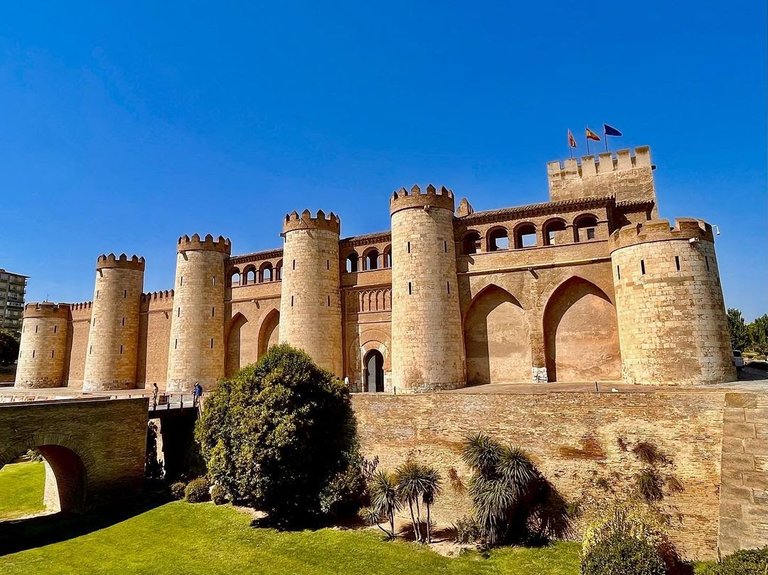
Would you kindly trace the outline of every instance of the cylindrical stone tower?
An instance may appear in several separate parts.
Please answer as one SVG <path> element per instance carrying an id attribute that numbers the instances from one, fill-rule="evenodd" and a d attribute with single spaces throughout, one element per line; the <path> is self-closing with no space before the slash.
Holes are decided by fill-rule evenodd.
<path id="1" fill-rule="evenodd" d="M 305 210 L 300 217 L 295 211 L 284 218 L 283 229 L 284 239 L 279 331 L 280 341 L 306 351 L 317 365 L 340 377 L 343 375 L 342 342 L 342 326 L 340 296 L 339 249 L 340 219 L 331 212 L 328 219 L 322 210 L 318 211 L 316 217 L 312 217 L 309 211 Z"/>
<path id="2" fill-rule="evenodd" d="M 424 193 L 415 185 L 409 194 L 404 188 L 393 194 L 390 203 L 392 245 L 392 382 L 398 391 L 414 392 L 457 388 L 465 385 L 465 359 L 457 284 L 457 275 L 453 225 L 454 197 L 452 192 L 443 187 L 438 191 L 430 184 Z"/>
<path id="3" fill-rule="evenodd" d="M 48 302 L 26 304 L 24 311 L 22 331 L 15 383 L 16 388 L 46 388 L 59 387 L 67 384 L 64 380 L 67 360 L 68 325 L 70 311 L 68 305 Z"/>
<path id="4" fill-rule="evenodd" d="M 660 219 L 621 228 L 612 234 L 610 242 L 622 363 L 622 375 L 625 382 L 640 384 L 709 384 L 735 380 L 727 321 L 717 263 L 711 226 L 697 219 L 677 219 L 674 228 L 670 228 L 669 221 Z"/>
<path id="5" fill-rule="evenodd" d="M 225 261 L 231 253 L 231 241 L 221 236 L 215 239 L 209 234 L 203 240 L 196 234 L 191 237 L 185 235 L 179 238 L 177 246 L 177 259 L 168 362 L 167 390 L 173 392 L 191 391 L 197 382 L 205 389 L 211 389 L 225 374 L 225 361 L 226 353 L 224 342 L 225 311 L 224 307 L 226 287 L 225 274 Z"/>
<path id="6" fill-rule="evenodd" d="M 128 389 L 136 387 L 141 294 L 142 296 L 145 261 L 143 257 L 108 254 L 97 258 L 95 287 L 84 370 L 83 391 L 102 391 Z"/>

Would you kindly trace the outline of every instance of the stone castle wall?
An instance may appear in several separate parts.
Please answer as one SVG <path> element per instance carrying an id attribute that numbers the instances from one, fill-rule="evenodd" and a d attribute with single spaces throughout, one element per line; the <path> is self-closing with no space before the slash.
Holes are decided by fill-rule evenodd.
<path id="1" fill-rule="evenodd" d="M 323 212 L 318 212 L 317 217 L 311 217 L 307 210 L 300 217 L 295 213 L 287 217 L 284 225 L 283 270 L 280 305 L 280 321 L 279 340 L 306 351 L 319 366 L 339 376 L 343 376 L 343 354 L 341 336 L 341 307 L 339 281 L 339 219 L 332 212 L 327 220 Z"/>
<path id="2" fill-rule="evenodd" d="M 35 388 L 58 387 L 66 384 L 65 375 L 68 356 L 68 328 L 69 306 L 44 302 L 25 306 L 20 348 L 22 352 L 18 357 L 16 380 L 16 387 Z M 45 361 L 41 361 L 41 356 L 45 356 Z"/>
<path id="3" fill-rule="evenodd" d="M 127 389 L 135 387 L 139 337 L 139 310 L 143 287 L 144 260 L 135 256 L 130 260 L 124 255 L 118 258 L 111 254 L 97 259 L 94 296 L 85 362 L 83 385 L 83 390 L 94 391 Z"/>
<path id="4" fill-rule="evenodd" d="M 392 381 L 400 389 L 406 391 L 422 391 L 438 389 L 452 389 L 463 386 L 466 380 L 464 351 L 457 279 L 453 217 L 454 207 L 453 194 L 444 188 L 438 193 L 431 185 L 423 194 L 415 185 L 410 194 L 403 190 L 394 194 L 390 202 L 392 241 Z"/>
<path id="5" fill-rule="evenodd" d="M 673 461 L 660 469 L 663 477 L 674 476 L 684 489 L 676 494 L 665 487 L 662 507 L 674 518 L 671 535 L 688 557 L 711 558 L 717 554 L 720 507 L 720 454 L 723 437 L 724 390 L 690 390 L 641 393 L 599 393 L 575 392 L 520 394 L 458 392 L 396 396 L 354 395 L 353 402 L 363 452 L 367 458 L 380 457 L 379 468 L 392 470 L 410 458 L 436 467 L 443 477 L 443 493 L 436 502 L 432 515 L 438 523 L 449 525 L 472 510 L 466 490 L 471 476 L 460 456 L 463 441 L 468 434 L 482 431 L 499 440 L 521 446 L 567 500 L 579 504 L 585 520 L 607 502 L 632 492 L 635 474 L 643 467 L 631 450 L 639 441 L 651 441 Z M 398 524 L 402 525 L 409 519 L 401 513 Z"/>
<path id="6" fill-rule="evenodd" d="M 618 230 L 611 238 L 612 258 L 623 365 L 623 379 L 628 382 L 656 382 L 664 384 L 713 383 L 735 380 L 727 323 L 711 227 L 696 220 L 679 219 L 672 230 L 667 220 L 656 220 Z"/>
<path id="7" fill-rule="evenodd" d="M 137 370 L 137 388 L 151 388 L 155 382 L 161 390 L 165 390 L 168 370 L 169 345 L 171 330 L 171 319 L 173 311 L 173 290 L 149 293 L 142 296 L 139 332 L 139 352 Z"/>

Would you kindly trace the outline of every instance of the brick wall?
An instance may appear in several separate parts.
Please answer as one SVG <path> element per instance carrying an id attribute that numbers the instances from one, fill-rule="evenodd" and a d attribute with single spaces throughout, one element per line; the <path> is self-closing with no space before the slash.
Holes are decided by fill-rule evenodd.
<path id="1" fill-rule="evenodd" d="M 470 501 L 462 488 L 468 485 L 470 474 L 459 458 L 464 436 L 482 430 L 494 437 L 523 447 L 542 471 L 569 501 L 578 501 L 586 516 L 612 499 L 629 493 L 634 483 L 633 476 L 643 467 L 630 448 L 640 440 L 652 441 L 674 462 L 660 469 L 663 476 L 674 476 L 683 485 L 683 492 L 671 493 L 665 488 L 663 507 L 674 519 L 671 529 L 673 538 L 687 555 L 693 557 L 714 557 L 718 543 L 720 464 L 724 394 L 722 390 L 708 389 L 642 393 L 595 393 L 487 394 L 471 392 L 392 396 L 355 395 L 353 399 L 362 446 L 366 457 L 379 456 L 381 468 L 393 469 L 410 457 L 437 466 L 444 480 L 444 493 L 437 502 L 433 516 L 440 524 L 449 524 L 470 511 Z"/>

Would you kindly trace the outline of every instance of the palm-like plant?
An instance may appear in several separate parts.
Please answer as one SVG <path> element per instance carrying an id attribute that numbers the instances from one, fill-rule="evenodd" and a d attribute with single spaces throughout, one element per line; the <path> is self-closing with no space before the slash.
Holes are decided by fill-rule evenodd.
<path id="1" fill-rule="evenodd" d="M 412 521 L 414 536 L 417 541 L 421 542 L 421 535 L 419 525 L 421 519 L 420 515 L 419 502 L 425 490 L 424 480 L 422 472 L 422 466 L 415 462 L 411 461 L 407 461 L 396 469 L 395 474 L 395 479 L 397 486 L 397 492 L 401 501 L 408 504 Z M 414 515 L 414 505 L 416 510 Z"/>
<path id="2" fill-rule="evenodd" d="M 434 502 L 437 496 L 439 496 L 442 490 L 441 485 L 442 479 L 439 473 L 434 467 L 428 466 L 422 466 L 421 470 L 423 479 L 423 485 L 422 500 L 426 508 L 426 539 L 427 543 L 431 543 L 431 506 Z"/>
<path id="3" fill-rule="evenodd" d="M 400 508 L 400 500 L 398 496 L 397 485 L 394 477 L 390 474 L 383 470 L 378 470 L 373 476 L 370 483 L 369 488 L 371 507 L 373 514 L 369 514 L 369 520 L 372 521 L 374 516 L 386 518 L 389 522 L 390 526 L 389 538 L 393 538 L 395 534 L 394 527 L 394 515 Z"/>
<path id="4" fill-rule="evenodd" d="M 492 546 L 509 539 L 521 539 L 529 535 L 529 521 L 536 520 L 539 524 L 539 532 L 552 530 L 548 519 L 549 507 L 557 492 L 546 481 L 524 451 L 516 447 L 504 445 L 482 433 L 467 438 L 461 457 L 474 473 L 468 488 L 483 532 L 488 544 Z"/>

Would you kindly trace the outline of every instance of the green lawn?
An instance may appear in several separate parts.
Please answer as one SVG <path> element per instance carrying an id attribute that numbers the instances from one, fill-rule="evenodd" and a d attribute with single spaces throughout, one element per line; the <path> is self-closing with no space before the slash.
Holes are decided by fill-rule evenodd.
<path id="1" fill-rule="evenodd" d="M 166 504 L 103 529 L 64 541 L 0 557 L 0 571 L 3 575 L 24 574 L 171 574 L 184 573 L 207 574 L 229 574 L 307 575 L 337 573 L 368 575 L 383 574 L 521 574 L 561 575 L 578 573 L 578 544 L 564 543 L 541 549 L 503 549 L 493 551 L 487 559 L 474 551 L 455 558 L 447 558 L 416 544 L 399 541 L 385 542 L 375 530 L 344 531 L 333 529 L 293 532 L 282 532 L 250 526 L 251 517 L 228 506 L 175 502 Z M 0 472 L 0 518 L 28 514 L 42 510 L 44 468 L 42 463 L 23 463 L 6 466 Z"/>
<path id="2" fill-rule="evenodd" d="M 44 462 L 26 462 L 6 465 L 0 469 L 0 521 L 38 513 L 44 510 L 43 498 L 45 479 Z"/>
<path id="3" fill-rule="evenodd" d="M 339 573 L 367 575 L 380 574 L 521 574 L 561 575 L 578 573 L 578 544 L 562 543 L 543 549 L 506 549 L 494 551 L 487 560 L 474 552 L 455 558 L 447 558 L 412 543 L 383 541 L 375 531 L 345 531 L 325 529 L 315 531 L 285 532 L 250 527 L 250 517 L 229 507 L 173 502 L 162 506 L 107 528 L 70 540 L 0 557 L 0 570 L 4 575 L 21 574 L 79 574 L 83 573 L 116 574 L 171 574 L 175 573 L 301 575 Z"/>

